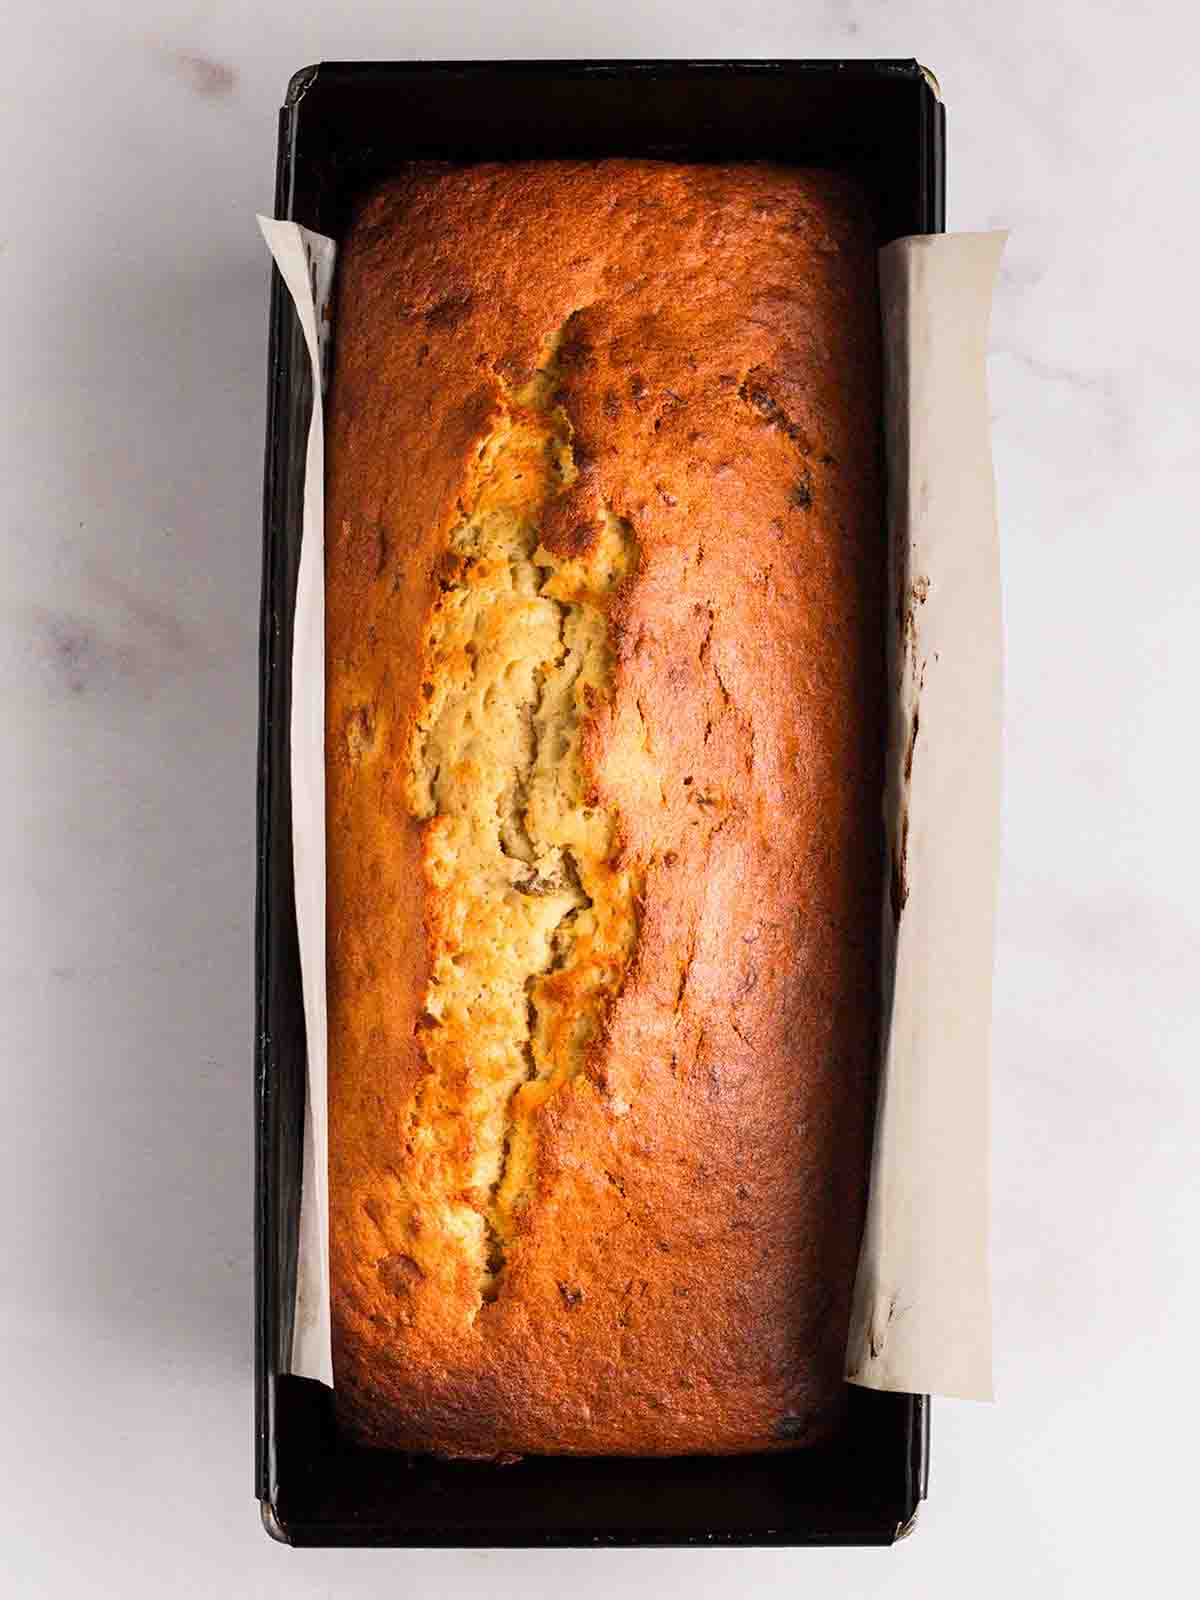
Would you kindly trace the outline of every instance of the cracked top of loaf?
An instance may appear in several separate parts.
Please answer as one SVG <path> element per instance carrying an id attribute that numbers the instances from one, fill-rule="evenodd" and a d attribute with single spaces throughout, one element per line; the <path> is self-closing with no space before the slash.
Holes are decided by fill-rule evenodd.
<path id="1" fill-rule="evenodd" d="M 616 160 L 411 168 L 365 202 L 339 254 L 334 368 L 328 407 L 326 569 L 331 1274 L 336 1395 L 341 1422 L 366 1443 L 490 1458 L 530 1452 L 668 1454 L 784 1448 L 826 1437 L 838 1418 L 850 1293 L 863 1215 L 878 1020 L 885 549 L 879 462 L 878 314 L 870 221 L 853 187 L 837 176 L 764 165 L 703 166 Z"/>

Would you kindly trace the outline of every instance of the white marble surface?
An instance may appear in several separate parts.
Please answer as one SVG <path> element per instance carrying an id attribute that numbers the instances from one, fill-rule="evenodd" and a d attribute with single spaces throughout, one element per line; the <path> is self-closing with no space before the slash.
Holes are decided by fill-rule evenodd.
<path id="1" fill-rule="evenodd" d="M 4 1595 L 327 1595 L 656 1592 L 680 1584 L 696 1594 L 1074 1595 L 1186 1589 L 1197 1415 L 1189 1372 L 1197 1317 L 1198 871 L 1190 827 L 1200 766 L 1194 743 L 1200 595 L 1194 168 L 1200 124 L 1192 82 L 1200 31 L 1188 5 L 1107 3 L 692 3 L 510 6 L 100 0 L 10 9 L 5 25 L 0 480 L 6 575 L 0 607 L 4 750 L 0 1215 L 6 1220 L 0 1347 L 9 1380 L 1 1447 Z M 916 55 L 938 72 L 950 111 L 950 225 L 1012 227 L 991 357 L 1009 641 L 1006 831 L 996 998 L 995 1147 L 997 1405 L 935 1407 L 932 1495 L 914 1539 L 892 1552 L 293 1553 L 267 1542 L 251 1494 L 250 1307 L 251 926 L 259 523 L 267 269 L 252 212 L 270 207 L 276 108 L 291 70 L 320 57 L 848 55 Z"/>

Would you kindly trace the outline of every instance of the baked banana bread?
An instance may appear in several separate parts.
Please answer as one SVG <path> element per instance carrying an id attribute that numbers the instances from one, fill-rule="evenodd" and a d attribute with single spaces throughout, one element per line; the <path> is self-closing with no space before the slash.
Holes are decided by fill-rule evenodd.
<path id="1" fill-rule="evenodd" d="M 823 1440 L 838 1421 L 851 1290 L 864 1210 L 878 1030 L 886 544 L 881 490 L 877 295 L 872 225 L 858 192 L 840 176 L 760 164 L 713 166 L 617 160 L 412 167 L 364 203 L 339 253 L 334 364 L 328 408 L 326 549 L 330 1216 L 335 1389 L 339 1420 L 360 1442 L 450 1455 L 738 1453 Z"/>

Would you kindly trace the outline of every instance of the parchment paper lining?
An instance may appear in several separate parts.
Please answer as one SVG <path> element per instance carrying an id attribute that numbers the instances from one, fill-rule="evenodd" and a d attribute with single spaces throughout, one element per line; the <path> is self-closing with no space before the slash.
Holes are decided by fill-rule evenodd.
<path id="1" fill-rule="evenodd" d="M 259 217 L 259 226 L 296 307 L 313 370 L 313 401 L 306 452 L 302 528 L 293 640 L 290 740 L 295 892 L 307 1047 L 306 1099 L 295 1307 L 290 1371 L 333 1385 L 329 1296 L 326 1087 L 327 1075 L 324 717 L 324 451 L 323 402 L 330 328 L 329 309 L 336 253 L 334 241 L 293 224 Z"/>
<path id="2" fill-rule="evenodd" d="M 846 1368 L 848 1380 L 873 1388 L 985 1398 L 991 1396 L 991 1324 L 988 1249 L 988 1085 L 993 926 L 999 830 L 1001 645 L 998 559 L 985 364 L 991 297 L 1004 234 L 926 235 L 893 243 L 881 252 L 893 627 L 889 664 L 895 686 L 885 815 L 892 868 L 885 912 L 885 1047 L 867 1225 L 861 1250 Z M 307 1105 L 292 1372 L 332 1384 L 329 1307 L 326 1106 L 323 452 L 322 388 L 335 244 L 296 225 L 259 218 L 260 227 L 298 310 L 314 371 L 294 640 L 291 768 L 297 912 L 308 1046 Z"/>

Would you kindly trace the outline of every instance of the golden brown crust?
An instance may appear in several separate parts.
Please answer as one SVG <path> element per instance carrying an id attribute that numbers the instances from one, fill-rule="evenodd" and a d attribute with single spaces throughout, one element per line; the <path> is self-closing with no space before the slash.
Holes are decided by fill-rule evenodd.
<path id="1" fill-rule="evenodd" d="M 526 1451 L 649 1455 L 784 1448 L 822 1437 L 835 1422 L 864 1197 L 876 1043 L 881 842 L 884 539 L 878 454 L 877 304 L 870 224 L 851 186 L 835 176 L 760 165 L 715 167 L 615 161 L 413 169 L 367 201 L 341 251 L 327 458 L 327 726 L 331 1276 L 337 1404 L 341 1421 L 366 1443 L 486 1457 Z M 461 1113 L 482 1080 L 467 1048 L 431 1055 L 429 1002 L 455 897 L 429 863 L 448 800 L 414 805 L 413 753 L 428 674 L 456 671 L 430 640 L 436 605 L 476 583 L 453 546 L 481 488 L 479 447 L 502 437 L 526 393 L 564 415 L 574 471 L 520 501 L 555 569 L 577 575 L 572 605 L 591 598 L 604 526 L 627 529 L 637 557 L 600 605 L 609 643 L 589 695 L 566 700 L 592 807 L 613 825 L 594 867 L 633 885 L 634 902 L 612 901 L 637 935 L 600 990 L 546 989 L 544 1002 L 595 1010 L 578 1055 L 528 1110 L 528 1191 L 495 1213 L 484 1181 L 501 1158 Z M 440 1059 L 452 1138 L 433 1160 L 420 1095 Z M 499 1268 L 480 1279 L 479 1240 L 498 1215 L 505 1235 Z M 560 657 L 536 644 L 542 682 Z"/>

